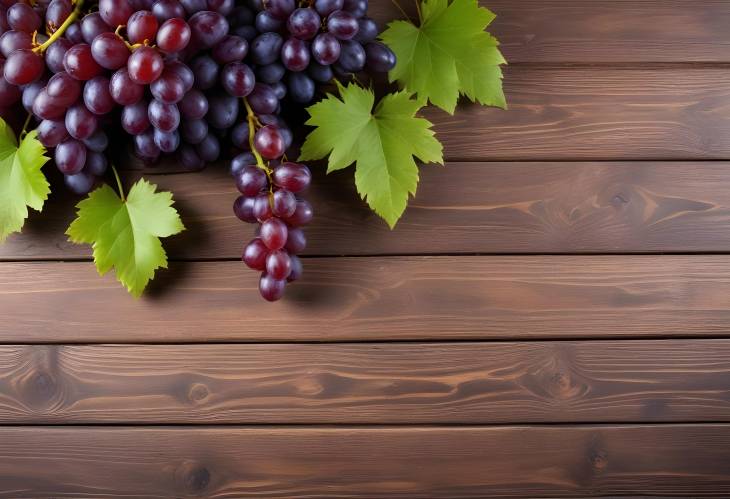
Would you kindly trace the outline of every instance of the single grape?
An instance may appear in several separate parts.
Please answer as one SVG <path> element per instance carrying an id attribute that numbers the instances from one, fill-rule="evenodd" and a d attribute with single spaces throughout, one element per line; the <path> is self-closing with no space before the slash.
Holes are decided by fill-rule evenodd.
<path id="1" fill-rule="evenodd" d="M 107 149 L 109 142 L 108 137 L 103 130 L 97 130 L 96 132 L 86 139 L 83 140 L 83 142 L 87 148 L 91 151 L 100 153 L 105 151 Z"/>
<path id="2" fill-rule="evenodd" d="M 69 25 L 64 33 L 65 38 L 71 42 L 71 45 L 82 43 L 85 41 L 83 34 L 82 27 L 82 22 L 76 21 Z"/>
<path id="3" fill-rule="evenodd" d="M 166 52 L 171 53 L 180 52 L 188 46 L 191 38 L 191 29 L 183 19 L 177 18 L 173 18 L 164 22 L 157 33 L 157 44 L 160 49 Z"/>
<path id="4" fill-rule="evenodd" d="M 182 138 L 188 143 L 194 145 L 203 141 L 208 135 L 209 129 L 206 121 L 199 119 L 186 119 L 181 121 L 180 130 Z"/>
<path id="5" fill-rule="evenodd" d="M 84 104 L 90 111 L 96 115 L 103 115 L 109 113 L 114 108 L 116 103 L 112 97 L 109 89 L 110 85 L 109 79 L 104 76 L 99 76 L 87 81 L 84 87 L 83 96 Z"/>
<path id="6" fill-rule="evenodd" d="M 103 19 L 99 12 L 95 12 L 86 15 L 81 21 L 80 26 L 80 30 L 84 43 L 91 44 L 96 37 L 101 34 L 107 32 L 111 32 L 113 31 L 107 23 Z M 67 32 L 66 35 L 68 37 Z"/>
<path id="7" fill-rule="evenodd" d="M 293 101 L 304 104 L 311 102 L 313 100 L 316 88 L 314 81 L 303 72 L 299 73 L 290 73 L 288 80 L 288 94 Z"/>
<path id="8" fill-rule="evenodd" d="M 86 44 L 78 44 L 73 46 L 65 53 L 64 60 L 64 67 L 67 73 L 79 80 L 86 81 L 102 73 L 102 68 L 93 58 L 90 45 Z"/>
<path id="9" fill-rule="evenodd" d="M 82 104 L 76 104 L 67 110 L 65 118 L 65 125 L 70 135 L 76 139 L 81 140 L 88 138 L 97 130 L 98 121 L 95 115 Z"/>
<path id="10" fill-rule="evenodd" d="M 253 214 L 259 222 L 264 222 L 272 217 L 271 203 L 270 202 L 268 193 L 264 193 L 257 195 L 254 199 Z"/>
<path id="11" fill-rule="evenodd" d="M 153 99 L 148 106 L 148 117 L 151 124 L 158 129 L 167 132 L 172 132 L 178 128 L 180 121 L 180 116 L 179 111 L 176 105 L 165 103 L 156 99 Z"/>
<path id="12" fill-rule="evenodd" d="M 261 296 L 266 300 L 270 302 L 277 301 L 283 297 L 285 291 L 286 281 L 284 280 L 278 280 L 263 272 L 259 282 L 259 291 Z"/>
<path id="13" fill-rule="evenodd" d="M 269 250 L 275 250 L 283 248 L 286 243 L 287 237 L 287 226 L 280 218 L 272 217 L 264 221 L 261 226 L 261 239 Z"/>
<path id="14" fill-rule="evenodd" d="M 12 52 L 5 62 L 3 70 L 3 76 L 8 83 L 15 85 L 25 85 L 31 83 L 41 77 L 45 68 L 45 64 L 43 58 L 30 49 L 19 49 Z"/>
<path id="15" fill-rule="evenodd" d="M 104 155 L 99 152 L 91 151 L 87 151 L 86 162 L 83 170 L 97 177 L 103 176 L 106 172 L 108 165 L 107 159 Z"/>
<path id="16" fill-rule="evenodd" d="M 192 35 L 192 41 L 198 46 L 205 48 L 210 48 L 219 43 L 228 32 L 229 26 L 225 18 L 221 14 L 211 11 L 202 11 L 194 14 L 188 21 Z"/>
<path id="17" fill-rule="evenodd" d="M 170 132 L 164 132 L 155 128 L 153 132 L 153 138 L 157 146 L 161 152 L 170 153 L 174 152 L 178 147 L 180 143 L 180 136 L 177 130 Z"/>
<path id="18" fill-rule="evenodd" d="M 291 271 L 291 263 L 289 255 L 286 250 L 280 249 L 269 252 L 266 258 L 266 270 L 267 274 L 276 279 L 286 279 L 289 275 Z"/>
<path id="19" fill-rule="evenodd" d="M 127 0 L 99 0 L 99 13 L 104 21 L 111 27 L 116 28 L 117 26 L 126 25 L 130 17 L 133 13 L 132 7 Z"/>
<path id="20" fill-rule="evenodd" d="M 364 16 L 367 12 L 368 8 L 368 0 L 344 0 L 343 10 L 347 11 L 351 14 L 356 18 L 360 18 Z"/>
<path id="21" fill-rule="evenodd" d="M 323 65 L 316 62 L 312 62 L 307 69 L 307 75 L 315 81 L 321 83 L 326 83 L 331 81 L 334 77 L 334 75 L 331 66 L 327 65 Z"/>
<path id="22" fill-rule="evenodd" d="M 310 59 L 310 55 L 309 48 L 306 42 L 292 37 L 285 41 L 281 50 L 281 61 L 287 69 L 294 72 L 303 71 L 309 65 Z"/>
<path id="23" fill-rule="evenodd" d="M 254 146 L 264 159 L 273 159 L 281 157 L 284 152 L 284 142 L 277 126 L 267 125 L 258 130 L 254 137 Z"/>
<path id="24" fill-rule="evenodd" d="M 284 248 L 292 255 L 298 254 L 304 251 L 306 247 L 306 238 L 304 232 L 301 228 L 289 228 L 287 238 L 287 242 Z"/>
<path id="25" fill-rule="evenodd" d="M 136 49 L 129 57 L 127 64 L 127 68 L 129 75 L 135 83 L 143 85 L 149 84 L 159 78 L 164 68 L 164 64 L 162 58 L 158 52 L 153 48 L 145 46 L 141 46 Z"/>
<path id="26" fill-rule="evenodd" d="M 219 66 L 209 55 L 200 55 L 193 59 L 190 67 L 194 75 L 195 86 L 203 91 L 211 88 L 217 83 L 219 74 Z"/>
<path id="27" fill-rule="evenodd" d="M 83 168 L 85 164 L 87 151 L 82 142 L 73 139 L 69 139 L 57 145 L 54 154 L 54 159 L 58 169 L 66 175 L 72 175 L 80 172 Z"/>
<path id="28" fill-rule="evenodd" d="M 48 95 L 44 88 L 38 94 L 33 102 L 32 111 L 34 115 L 43 120 L 54 120 L 63 117 L 66 111 L 66 106 L 58 104 L 54 98 Z"/>
<path id="29" fill-rule="evenodd" d="M 242 149 L 249 149 L 249 127 L 247 121 L 242 121 L 237 124 L 231 128 L 229 137 L 232 145 L 237 148 Z"/>
<path id="30" fill-rule="evenodd" d="M 273 193 L 272 208 L 272 214 L 277 217 L 284 218 L 292 216 L 296 208 L 296 197 L 289 191 L 280 189 Z"/>
<path id="31" fill-rule="evenodd" d="M 345 40 L 341 42 L 341 53 L 337 63 L 337 66 L 346 73 L 355 73 L 360 71 L 364 68 L 366 60 L 366 54 L 364 48 L 357 42 L 350 40 Z"/>
<path id="32" fill-rule="evenodd" d="M 45 52 L 45 61 L 46 65 L 51 72 L 54 73 L 65 70 L 63 63 L 64 57 L 66 53 L 73 45 L 71 41 L 65 38 L 59 38 L 48 47 Z"/>
<path id="33" fill-rule="evenodd" d="M 208 111 L 209 106 L 208 101 L 204 94 L 200 90 L 194 89 L 186 93 L 180 102 L 179 107 L 181 114 L 187 118 L 195 120 L 203 118 Z"/>
<path id="34" fill-rule="evenodd" d="M 253 111 L 258 115 L 267 114 L 271 114 L 275 112 L 278 106 L 278 99 L 272 89 L 268 86 L 263 84 L 257 83 L 255 86 L 253 91 L 247 96 L 247 100 Z"/>
<path id="35" fill-rule="evenodd" d="M 278 60 L 283 43 L 283 39 L 279 34 L 271 32 L 267 32 L 256 37 L 251 44 L 250 50 L 252 61 L 256 64 L 261 65 L 265 65 L 273 63 Z"/>
<path id="36" fill-rule="evenodd" d="M 159 23 L 164 23 L 166 20 L 174 18 L 185 18 L 186 14 L 182 5 L 176 0 L 157 0 L 152 6 L 151 11 L 155 16 Z"/>
<path id="37" fill-rule="evenodd" d="M 303 191 L 308 188 L 311 182 L 311 172 L 307 166 L 298 163 L 286 162 L 275 168 L 272 177 L 274 184 L 281 188 L 294 193 L 298 193 Z"/>
<path id="38" fill-rule="evenodd" d="M 266 260 L 269 250 L 260 238 L 256 238 L 249 242 L 244 249 L 242 259 L 246 265 L 255 270 L 264 270 L 266 265 Z"/>
<path id="39" fill-rule="evenodd" d="M 256 223 L 257 221 L 253 213 L 253 209 L 254 199 L 249 197 L 239 196 L 235 201 L 233 207 L 233 211 L 237 218 L 244 222 L 251 223 Z"/>
<path id="40" fill-rule="evenodd" d="M 78 195 L 84 195 L 89 193 L 93 188 L 97 179 L 93 174 L 83 171 L 78 173 L 64 176 L 64 182 L 68 189 Z"/>
<path id="41" fill-rule="evenodd" d="M 249 197 L 253 197 L 260 193 L 268 184 L 268 180 L 264 171 L 256 166 L 251 165 L 244 167 L 235 179 L 237 188 L 241 194 Z"/>
<path id="42" fill-rule="evenodd" d="M 38 140 L 47 148 L 52 148 L 69 138 L 69 136 L 63 120 L 45 120 L 44 118 L 36 128 Z"/>
<path id="43" fill-rule="evenodd" d="M 339 10 L 330 14 L 327 19 L 327 28 L 330 33 L 340 40 L 350 40 L 357 34 L 359 27 L 356 17 L 352 14 L 343 10 Z"/>
<path id="44" fill-rule="evenodd" d="M 332 64 L 337 61 L 340 55 L 341 49 L 340 43 L 335 36 L 330 33 L 321 33 L 314 38 L 311 48 L 312 55 L 316 62 L 325 66 Z"/>
<path id="45" fill-rule="evenodd" d="M 299 227 L 310 223 L 313 217 L 313 211 L 309 202 L 305 200 L 297 200 L 297 206 L 293 215 L 285 219 L 286 223 L 291 227 Z"/>
<path id="46" fill-rule="evenodd" d="M 255 20 L 254 24 L 256 29 L 261 33 L 272 32 L 280 31 L 284 23 L 279 19 L 275 18 L 273 15 L 266 11 L 262 11 L 257 14 Z"/>
<path id="47" fill-rule="evenodd" d="M 135 83 L 131 78 L 126 68 L 121 68 L 112 75 L 109 86 L 110 94 L 114 101 L 123 106 L 134 104 L 142 98 L 144 91 L 144 86 Z"/>
<path id="48" fill-rule="evenodd" d="M 32 33 L 38 30 L 41 26 L 42 21 L 40 17 L 31 6 L 25 3 L 19 2 L 10 6 L 7 11 L 6 16 L 9 27 L 13 30 Z"/>
<path id="49" fill-rule="evenodd" d="M 358 31 L 353 39 L 361 44 L 365 44 L 376 39 L 379 33 L 379 29 L 377 23 L 372 19 L 368 17 L 364 17 L 358 20 Z"/>
<path id="50" fill-rule="evenodd" d="M 8 58 L 13 51 L 20 49 L 31 49 L 33 45 L 32 42 L 32 35 L 29 33 L 21 31 L 7 31 L 0 36 L 0 52 L 4 57 Z"/>
<path id="51" fill-rule="evenodd" d="M 250 165 L 255 164 L 255 159 L 254 155 L 250 152 L 243 152 L 233 157 L 231 161 L 229 170 L 232 176 L 236 177 L 242 172 L 245 167 Z"/>
<path id="52" fill-rule="evenodd" d="M 208 10 L 214 11 L 219 13 L 224 16 L 230 15 L 233 11 L 235 7 L 235 3 L 234 0 L 207 0 L 207 4 Z"/>
<path id="53" fill-rule="evenodd" d="M 195 146 L 195 149 L 199 157 L 206 163 L 216 161 L 220 155 L 220 143 L 214 134 L 208 134 L 202 141 Z"/>
<path id="54" fill-rule="evenodd" d="M 151 83 L 150 88 L 151 93 L 154 98 L 165 103 L 175 104 L 181 100 L 185 94 L 184 82 L 173 72 L 168 71 L 164 71 L 158 79 Z"/>
<path id="55" fill-rule="evenodd" d="M 196 171 L 201 169 L 206 165 L 197 154 L 195 148 L 188 144 L 184 144 L 178 149 L 177 154 L 178 160 L 185 169 L 189 171 Z"/>
<path id="56" fill-rule="evenodd" d="M 253 72 L 245 63 L 235 62 L 226 65 L 221 72 L 221 83 L 224 89 L 230 94 L 237 97 L 244 97 L 248 95 L 253 91 L 255 83 L 255 77 Z"/>
<path id="57" fill-rule="evenodd" d="M 284 76 L 286 72 L 286 68 L 281 64 L 276 62 L 262 66 L 258 66 L 255 71 L 256 76 L 256 80 L 263 83 L 272 84 L 279 82 Z"/>
<path id="58" fill-rule="evenodd" d="M 315 10 L 319 13 L 320 16 L 325 17 L 331 13 L 338 10 L 342 9 L 344 5 L 344 0 L 315 0 L 314 5 Z"/>
<path id="59" fill-rule="evenodd" d="M 319 30 L 321 22 L 321 18 L 313 8 L 298 8 L 290 15 L 287 21 L 287 28 L 291 35 L 302 40 L 308 40 L 314 37 Z"/>
<path id="60" fill-rule="evenodd" d="M 142 99 L 135 103 L 124 107 L 121 116 L 121 125 L 124 130 L 131 135 L 139 135 L 146 131 L 150 126 L 150 122 L 148 116 L 148 103 Z"/>
<path id="61" fill-rule="evenodd" d="M 242 61 L 246 56 L 248 52 L 248 42 L 243 38 L 233 35 L 226 35 L 213 49 L 211 52 L 213 59 L 220 64 L 224 64 Z"/>
<path id="62" fill-rule="evenodd" d="M 155 160 L 160 156 L 160 151 L 154 140 L 154 129 L 149 129 L 144 132 L 134 136 L 135 152 L 138 156 L 151 160 Z"/>
<path id="63" fill-rule="evenodd" d="M 56 31 L 70 15 L 73 9 L 72 3 L 68 0 L 51 0 L 47 7 L 45 15 L 46 23 L 51 33 Z"/>
<path id="64" fill-rule="evenodd" d="M 53 97 L 58 104 L 64 106 L 69 106 L 77 101 L 81 94 L 82 90 L 82 86 L 80 82 L 72 77 L 68 73 L 61 71 L 50 78 L 46 86 L 46 91 L 50 97 Z"/>
<path id="65" fill-rule="evenodd" d="M 286 85 L 282 82 L 277 82 L 275 83 L 270 85 L 271 88 L 278 100 L 282 100 L 287 94 L 287 89 Z"/>
<path id="66" fill-rule="evenodd" d="M 37 94 L 33 95 L 31 90 L 28 94 L 28 101 L 25 100 L 25 91 L 22 92 L 18 87 L 7 82 L 4 78 L 0 78 L 0 106 L 7 107 L 14 105 L 21 97 L 21 93 L 23 98 L 23 105 L 28 113 L 32 112 L 32 102 L 31 97 L 34 99 Z M 0 73 L 2 73 L 1 69 Z"/>
<path id="67" fill-rule="evenodd" d="M 199 12 L 207 10 L 207 0 L 180 0 L 180 2 L 183 6 L 185 10 L 188 15 L 192 15 Z"/>
<path id="68" fill-rule="evenodd" d="M 191 91 L 195 81 L 195 76 L 192 70 L 185 63 L 178 61 L 169 61 L 165 63 L 165 72 L 171 72 L 175 74 L 183 81 L 185 92 Z"/>
<path id="69" fill-rule="evenodd" d="M 240 99 L 222 92 L 208 96 L 209 106 L 209 111 L 206 116 L 206 119 L 211 126 L 218 129 L 228 129 L 235 123 L 238 116 Z"/>
<path id="70" fill-rule="evenodd" d="M 131 44 L 142 43 L 146 41 L 151 42 L 155 39 L 159 25 L 157 20 L 153 13 L 149 11 L 142 10 L 142 11 L 133 12 L 126 23 L 127 38 Z M 159 38 L 158 45 L 159 47 Z"/>
<path id="71" fill-rule="evenodd" d="M 378 72 L 387 72 L 394 68 L 396 63 L 396 57 L 390 48 L 380 42 L 374 41 L 365 44 L 366 64 L 370 70 Z"/>
<path id="72" fill-rule="evenodd" d="M 95 62 L 104 68 L 114 70 L 121 68 L 126 65 L 131 53 L 121 37 L 114 33 L 107 32 L 99 34 L 95 37 L 91 44 L 91 52 Z"/>
<path id="73" fill-rule="evenodd" d="M 282 20 L 286 20 L 289 15 L 294 11 L 296 5 L 294 0 L 266 0 L 264 4 L 266 11 L 276 18 Z"/>
<path id="74" fill-rule="evenodd" d="M 45 88 L 46 84 L 41 80 L 37 81 L 25 86 L 21 91 L 19 87 L 10 84 L 2 78 L 0 78 L 0 106 L 9 106 L 17 102 L 19 96 L 25 111 L 32 114 L 32 109 L 33 103 L 40 92 Z"/>
<path id="75" fill-rule="evenodd" d="M 303 266 L 300 259 L 291 253 L 290 257 L 291 267 L 291 271 L 288 278 L 287 277 L 287 282 L 292 282 L 300 279 L 303 273 Z"/>

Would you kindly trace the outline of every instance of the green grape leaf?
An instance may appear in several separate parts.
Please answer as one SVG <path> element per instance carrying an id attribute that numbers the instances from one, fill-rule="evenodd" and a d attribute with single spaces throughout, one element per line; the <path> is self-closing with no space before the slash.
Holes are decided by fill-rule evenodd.
<path id="1" fill-rule="evenodd" d="M 480 104 L 506 108 L 506 102 L 502 87 L 502 73 L 500 65 L 507 63 L 498 48 L 498 41 L 485 30 L 495 17 L 492 12 L 479 6 L 477 0 L 423 0 L 420 5 L 420 26 L 401 20 L 391 22 L 379 38 L 394 51 L 397 57 L 396 66 L 389 73 L 390 82 L 397 81 L 402 87 L 453 115 L 460 94 Z"/>
<path id="2" fill-rule="evenodd" d="M 32 131 L 25 135 L 19 146 L 11 127 L 0 118 L 0 242 L 4 241 L 9 234 L 20 231 L 28 215 L 28 207 L 40 212 L 50 192 L 49 184 L 41 169 L 48 160 L 44 146 L 38 141 L 36 130 Z"/>
<path id="3" fill-rule="evenodd" d="M 102 275 L 114 268 L 117 278 L 133 296 L 139 297 L 148 283 L 152 279 L 157 268 L 167 268 L 167 257 L 159 238 L 173 235 L 185 230 L 177 211 L 173 207 L 172 193 L 166 192 L 155 192 L 157 186 L 141 178 L 130 190 L 126 199 L 120 198 L 108 184 L 94 191 L 77 205 L 77 217 L 65 232 L 72 242 L 92 244 L 94 259 L 98 272 Z"/>
<path id="4" fill-rule="evenodd" d="M 443 163 L 442 144 L 435 138 L 430 121 L 415 116 L 421 105 L 404 91 L 386 95 L 373 110 L 375 99 L 373 91 L 350 84 L 346 87 L 339 86 L 341 99 L 330 94 L 323 100 L 307 109 L 310 115 L 307 124 L 316 127 L 307 137 L 301 151 L 300 160 L 314 160 L 323 158 L 328 155 L 328 172 L 343 169 L 356 162 L 355 181 L 357 190 L 373 210 L 393 228 L 405 209 L 410 194 L 415 195 L 418 179 L 418 170 L 414 157 L 426 163 Z"/>

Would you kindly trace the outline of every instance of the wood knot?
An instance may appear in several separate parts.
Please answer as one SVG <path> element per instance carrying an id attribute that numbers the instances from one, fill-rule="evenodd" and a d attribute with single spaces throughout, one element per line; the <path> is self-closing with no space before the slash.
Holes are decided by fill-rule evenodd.
<path id="1" fill-rule="evenodd" d="M 206 467 L 199 463 L 191 461 L 186 461 L 180 465 L 176 471 L 176 480 L 188 493 L 197 494 L 201 493 L 208 488 L 211 481 L 211 475 L 209 471 Z"/>
<path id="2" fill-rule="evenodd" d="M 200 403 L 209 397 L 210 393 L 206 385 L 199 383 L 195 383 L 190 386 L 188 393 L 188 398 L 191 402 L 196 403 Z"/>
<path id="3" fill-rule="evenodd" d="M 562 371 L 557 371 L 550 376 L 548 384 L 548 391 L 555 399 L 566 400 L 579 397 L 584 393 L 584 388 L 581 384 L 576 384 L 570 374 Z"/>
<path id="4" fill-rule="evenodd" d="M 623 194 L 623 193 L 619 193 L 614 195 L 611 199 L 611 203 L 615 208 L 619 208 L 624 205 L 629 203 L 628 197 Z"/>
<path id="5" fill-rule="evenodd" d="M 36 370 L 27 374 L 21 382 L 20 385 L 24 400 L 30 407 L 49 407 L 57 397 L 59 392 L 58 383 L 52 374 L 42 370 Z"/>
<path id="6" fill-rule="evenodd" d="M 606 452 L 602 450 L 593 451 L 590 456 L 590 462 L 592 469 L 596 472 L 600 472 L 606 469 L 608 465 L 608 457 Z"/>

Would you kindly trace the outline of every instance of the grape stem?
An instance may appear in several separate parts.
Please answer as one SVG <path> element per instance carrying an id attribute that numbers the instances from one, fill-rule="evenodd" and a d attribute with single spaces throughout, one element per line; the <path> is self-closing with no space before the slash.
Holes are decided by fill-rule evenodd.
<path id="1" fill-rule="evenodd" d="M 253 111 L 246 98 L 244 96 L 243 100 L 247 113 L 247 119 L 249 127 L 249 145 L 257 163 L 256 166 L 261 169 L 266 173 L 270 181 L 271 170 L 264 162 L 260 154 L 257 150 L 254 144 L 255 131 L 257 119 Z"/>
<path id="2" fill-rule="evenodd" d="M 126 202 L 125 196 L 121 181 L 118 173 L 117 170 L 113 164 L 112 166 L 112 170 L 114 174 L 119 192 L 120 197 L 122 201 L 122 202 Z"/>
<path id="3" fill-rule="evenodd" d="M 84 0 L 78 0 L 74 10 L 66 19 L 57 30 L 53 32 L 49 39 L 42 44 L 35 47 L 32 50 L 37 53 L 43 53 L 46 49 L 63 35 L 66 30 L 79 16 L 83 8 Z"/>
<path id="4" fill-rule="evenodd" d="M 32 115 L 33 114 L 29 113 L 28 114 L 24 122 L 23 127 L 19 135 L 20 140 L 21 139 L 28 133 L 27 129 L 31 119 Z"/>

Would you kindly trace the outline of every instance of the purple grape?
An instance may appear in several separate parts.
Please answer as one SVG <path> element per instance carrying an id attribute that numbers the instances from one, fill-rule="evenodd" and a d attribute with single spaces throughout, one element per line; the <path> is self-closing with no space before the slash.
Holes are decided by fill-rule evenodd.
<path id="1" fill-rule="evenodd" d="M 248 53 L 248 42 L 243 38 L 233 35 L 227 35 L 215 46 L 211 52 L 213 59 L 220 64 L 224 64 L 243 61 Z"/>
<path id="2" fill-rule="evenodd" d="M 203 141 L 208 134 L 209 130 L 207 122 L 201 119 L 186 119 L 181 121 L 180 130 L 182 138 L 188 143 L 194 145 Z"/>
<path id="3" fill-rule="evenodd" d="M 311 102 L 313 100 L 316 88 L 314 81 L 302 72 L 297 73 L 290 73 L 288 81 L 288 94 L 293 101 L 304 104 Z"/>
<path id="4" fill-rule="evenodd" d="M 326 66 L 332 64 L 337 61 L 340 56 L 341 48 L 340 43 L 335 36 L 329 33 L 323 33 L 316 36 L 312 43 L 311 51 L 313 57 L 318 64 Z"/>
<path id="5" fill-rule="evenodd" d="M 287 40 L 284 43 L 281 50 L 281 61 L 288 70 L 295 72 L 303 71 L 309 65 L 310 59 L 310 52 L 306 42 L 292 37 Z"/>
<path id="6" fill-rule="evenodd" d="M 341 40 L 350 40 L 357 34 L 359 27 L 356 17 L 352 14 L 343 10 L 339 10 L 329 14 L 327 21 L 327 27 L 329 32 L 337 38 Z"/>
<path id="7" fill-rule="evenodd" d="M 278 280 L 264 273 L 263 273 L 259 282 L 259 291 L 261 296 L 266 300 L 271 302 L 276 301 L 282 298 L 284 294 L 286 284 L 286 280 Z"/>
<path id="8" fill-rule="evenodd" d="M 396 63 L 396 57 L 390 48 L 380 42 L 374 41 L 365 44 L 366 64 L 370 70 L 378 72 L 387 72 L 393 69 Z"/>
<path id="9" fill-rule="evenodd" d="M 278 33 L 268 32 L 260 35 L 253 40 L 250 47 L 250 52 L 252 60 L 255 64 L 262 65 L 267 65 L 273 63 L 278 60 L 283 43 L 283 39 Z"/>
<path id="10" fill-rule="evenodd" d="M 240 196 L 234 201 L 233 211 L 237 218 L 244 222 L 251 223 L 256 223 L 257 221 L 253 213 L 253 209 L 254 199 L 249 197 Z"/>
<path id="11" fill-rule="evenodd" d="M 256 79 L 253 72 L 245 63 L 235 62 L 226 65 L 221 72 L 221 84 L 226 91 L 230 94 L 237 97 L 243 97 L 247 96 L 253 91 Z"/>
<path id="12" fill-rule="evenodd" d="M 286 20 L 289 15 L 294 11 L 296 5 L 294 0 L 266 0 L 264 4 L 266 11 L 276 18 L 282 20 Z"/>
<path id="13" fill-rule="evenodd" d="M 57 146 L 54 153 L 54 160 L 59 170 L 66 175 L 72 175 L 80 172 L 84 167 L 86 160 L 86 148 L 80 140 L 68 139 Z"/>
<path id="14" fill-rule="evenodd" d="M 338 10 L 342 9 L 344 5 L 344 0 L 315 0 L 314 5 L 315 10 L 319 13 L 320 16 L 325 17 L 331 13 Z"/>
<path id="15" fill-rule="evenodd" d="M 291 35 L 302 40 L 308 40 L 314 37 L 319 30 L 321 22 L 321 18 L 313 8 L 298 8 L 290 15 L 287 21 L 287 28 Z"/>

